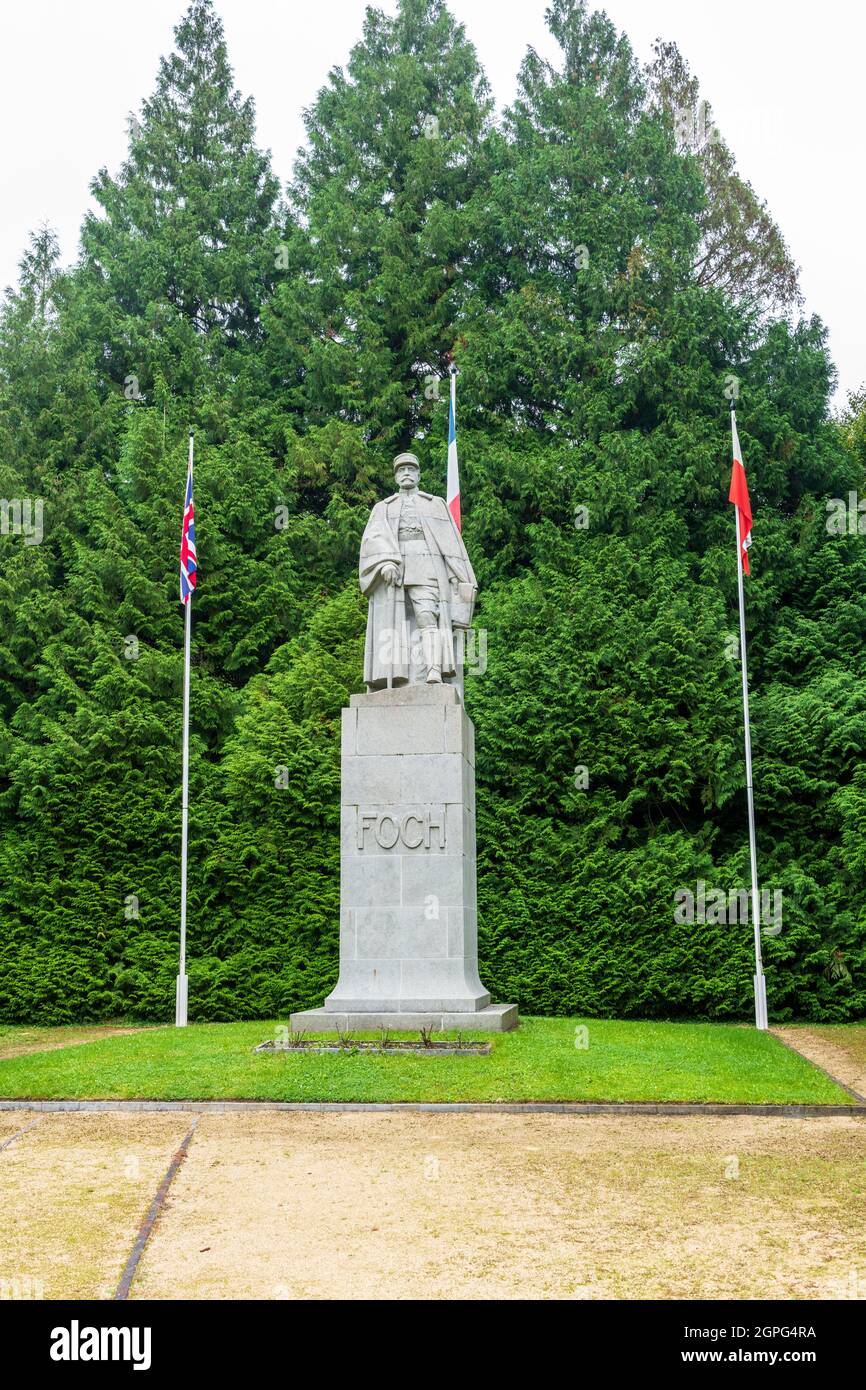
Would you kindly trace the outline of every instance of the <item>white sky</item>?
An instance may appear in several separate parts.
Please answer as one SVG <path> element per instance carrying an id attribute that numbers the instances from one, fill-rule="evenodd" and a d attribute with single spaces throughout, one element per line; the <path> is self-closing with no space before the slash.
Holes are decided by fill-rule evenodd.
<path id="1" fill-rule="evenodd" d="M 610 0 L 604 6 L 615 24 L 628 33 L 640 62 L 648 59 L 654 37 L 674 39 L 700 82 L 721 132 L 736 154 L 739 170 L 767 201 L 801 269 L 806 313 L 818 312 L 830 330 L 830 347 L 841 376 L 837 404 L 866 379 L 866 310 L 864 284 L 863 55 L 866 50 L 866 8 L 855 0 L 824 0 L 820 7 L 794 0 Z M 115 171 L 126 149 L 126 117 L 153 88 L 159 57 L 168 51 L 187 0 L 0 0 L 0 50 L 4 55 L 0 102 L 0 287 L 14 282 L 28 231 L 47 218 L 59 231 L 64 262 L 74 260 L 90 180 L 102 164 Z M 259 144 L 271 150 L 275 172 L 285 182 L 303 135 L 300 111 L 313 100 L 330 67 L 344 63 L 361 30 L 365 0 L 217 0 L 238 87 L 256 100 Z M 544 25 L 545 0 L 451 0 L 450 9 L 465 24 L 500 107 L 513 98 L 517 68 L 528 44 L 553 57 L 556 48 Z M 382 0 L 381 8 L 393 13 L 395 0 Z"/>

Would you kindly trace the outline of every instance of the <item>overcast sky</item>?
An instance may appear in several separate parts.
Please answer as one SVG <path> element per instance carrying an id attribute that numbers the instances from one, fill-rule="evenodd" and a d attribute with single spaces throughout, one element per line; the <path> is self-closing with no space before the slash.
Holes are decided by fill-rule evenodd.
<path id="1" fill-rule="evenodd" d="M 737 156 L 739 170 L 767 201 L 800 267 L 806 313 L 818 313 L 827 325 L 840 380 L 837 404 L 866 380 L 866 341 L 863 56 L 866 51 L 866 8 L 856 0 L 824 0 L 820 6 L 788 0 L 610 0 L 604 7 L 616 25 L 627 32 L 642 63 L 657 36 L 675 40 L 698 78 L 723 136 Z M 159 57 L 170 50 L 186 0 L 0 0 L 0 47 L 4 55 L 0 102 L 0 287 L 14 281 L 28 231 L 46 218 L 59 231 L 64 263 L 76 257 L 80 220 L 90 201 L 88 183 L 102 164 L 115 171 L 126 152 L 126 117 L 153 88 Z M 285 182 L 303 134 L 300 112 L 312 101 L 331 66 L 343 64 L 361 32 L 365 0 L 217 0 L 238 87 L 256 101 L 260 145 L 271 149 L 276 174 Z M 513 98 L 517 68 L 529 44 L 550 57 L 557 51 L 544 26 L 545 0 L 450 0 L 475 47 L 500 107 Z M 384 0 L 380 8 L 393 12 L 394 0 Z"/>

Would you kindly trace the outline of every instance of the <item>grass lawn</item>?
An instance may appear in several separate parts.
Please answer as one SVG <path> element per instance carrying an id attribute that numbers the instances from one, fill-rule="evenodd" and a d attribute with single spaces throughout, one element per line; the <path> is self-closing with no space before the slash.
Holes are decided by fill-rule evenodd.
<path id="1" fill-rule="evenodd" d="M 156 1100 L 233 1099 L 304 1101 L 651 1101 L 846 1104 L 852 1099 L 806 1061 L 768 1035 L 736 1025 L 585 1020 L 589 1046 L 575 1047 L 577 1020 L 525 1018 L 516 1032 L 505 1035 L 465 1033 L 494 1043 L 490 1056 L 253 1054 L 253 1046 L 275 1035 L 275 1023 L 194 1024 L 181 1031 L 169 1026 L 104 1037 L 100 1040 L 0 1059 L 0 1099 L 152 1099 Z M 0 1052 L 11 1050 L 13 1028 L 0 1033 Z M 44 1030 L 46 1048 L 51 1034 L 69 1030 Z"/>

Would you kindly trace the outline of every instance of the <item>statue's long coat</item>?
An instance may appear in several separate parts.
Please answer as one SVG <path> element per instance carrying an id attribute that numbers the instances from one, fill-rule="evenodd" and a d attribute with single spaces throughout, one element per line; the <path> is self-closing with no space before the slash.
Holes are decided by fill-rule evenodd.
<path id="1" fill-rule="evenodd" d="M 362 539 L 359 566 L 360 589 L 369 601 L 364 669 L 364 679 L 369 686 L 385 685 L 390 674 L 395 685 L 409 680 L 409 616 L 403 588 L 389 586 L 381 576 L 382 567 L 390 562 L 398 568 L 398 582 L 402 586 L 403 562 L 397 536 L 403 494 L 397 493 L 374 505 Z M 454 675 L 455 668 L 451 605 L 451 574 L 461 583 L 477 588 L 477 582 L 462 539 L 444 499 L 418 490 L 414 495 L 439 590 L 439 629 L 441 636 L 443 676 Z"/>

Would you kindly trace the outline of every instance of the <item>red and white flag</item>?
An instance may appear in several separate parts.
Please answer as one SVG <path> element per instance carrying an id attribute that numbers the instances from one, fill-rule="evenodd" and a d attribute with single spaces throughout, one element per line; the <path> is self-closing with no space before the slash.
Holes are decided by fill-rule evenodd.
<path id="1" fill-rule="evenodd" d="M 447 505 L 458 530 L 461 531 L 461 517 L 460 492 L 456 436 L 456 371 L 452 371 L 450 382 L 450 401 L 447 468 Z"/>
<path id="2" fill-rule="evenodd" d="M 180 552 L 180 601 L 184 604 L 190 603 L 197 581 L 197 560 L 195 536 L 195 517 L 193 499 L 193 446 L 191 433 L 187 483 L 184 506 Z"/>
<path id="3" fill-rule="evenodd" d="M 740 556 L 744 573 L 750 576 L 750 567 L 748 553 L 751 543 L 752 514 L 746 476 L 738 436 L 735 413 L 732 409 L 731 414 L 733 461 L 732 472 L 728 500 L 736 506 L 739 522 Z"/>

